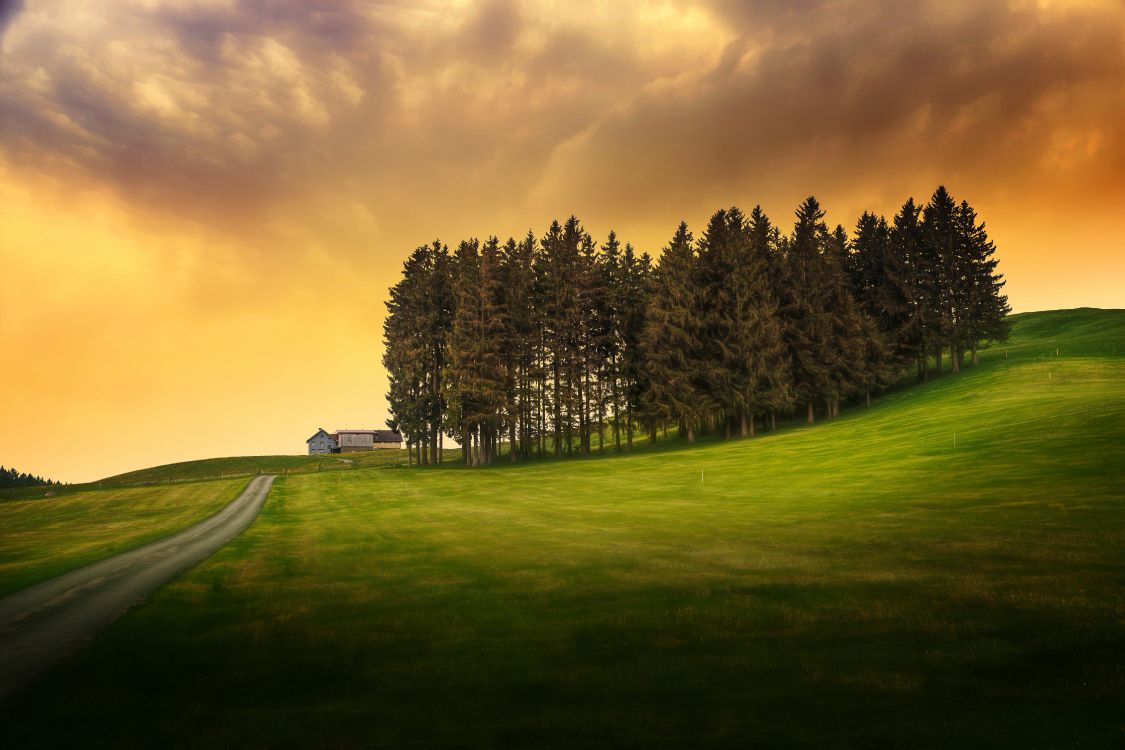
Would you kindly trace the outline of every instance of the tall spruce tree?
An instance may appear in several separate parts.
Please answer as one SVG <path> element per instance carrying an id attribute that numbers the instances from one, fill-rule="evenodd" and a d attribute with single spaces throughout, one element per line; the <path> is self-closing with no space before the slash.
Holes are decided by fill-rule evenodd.
<path id="1" fill-rule="evenodd" d="M 926 266 L 926 303 L 932 315 L 932 325 L 929 331 L 928 342 L 935 356 L 935 368 L 939 375 L 942 369 L 942 351 L 946 346 L 950 348 L 953 372 L 959 369 L 960 338 L 962 334 L 962 262 L 956 203 L 944 186 L 939 186 L 923 210 L 923 256 Z"/>
<path id="2" fill-rule="evenodd" d="M 780 306 L 780 296 L 785 286 L 777 282 L 784 277 L 784 262 L 782 252 L 780 233 L 758 204 L 751 212 L 746 226 L 748 261 L 751 272 L 756 272 L 758 288 L 756 299 L 760 319 L 759 342 L 757 346 L 756 379 L 753 384 L 754 390 L 751 397 L 750 424 L 752 429 L 755 410 L 768 416 L 771 428 L 776 430 L 776 414 L 788 412 L 793 406 L 793 387 L 791 354 L 785 343 L 783 318 Z"/>
<path id="3" fill-rule="evenodd" d="M 815 197 L 810 196 L 797 209 L 793 234 L 784 241 L 784 286 L 781 306 L 784 338 L 792 366 L 793 394 L 796 402 L 805 405 L 807 422 L 813 424 L 816 404 L 833 396 L 837 352 L 833 345 L 833 320 L 827 306 L 832 298 L 830 267 L 827 262 L 829 240 L 827 227 L 823 221 L 824 213 Z"/>
<path id="4" fill-rule="evenodd" d="M 680 423 L 688 442 L 694 442 L 696 425 L 712 405 L 706 387 L 706 371 L 702 358 L 701 328 L 696 313 L 693 236 L 683 221 L 661 256 L 655 274 L 654 292 L 648 311 L 644 340 L 649 390 L 647 409 L 654 418 Z"/>
<path id="5" fill-rule="evenodd" d="M 978 348 L 981 343 L 987 341 L 1006 341 L 1010 331 L 1010 322 L 1006 319 L 1011 309 L 1002 290 L 1006 283 L 1002 275 L 997 272 L 998 261 L 994 257 L 996 245 L 989 239 L 984 222 L 978 222 L 976 212 L 963 200 L 958 209 L 959 232 L 962 238 L 965 275 L 964 282 L 966 287 L 963 293 L 965 320 L 963 330 L 970 347 L 972 365 L 978 364 Z"/>
<path id="6" fill-rule="evenodd" d="M 631 244 L 626 243 L 619 272 L 619 282 L 615 285 L 613 297 L 621 348 L 620 374 L 624 414 L 624 429 L 627 449 L 632 450 L 638 416 L 645 415 L 651 438 L 655 439 L 655 422 L 646 411 L 646 399 L 650 389 L 650 373 L 647 366 L 645 340 L 649 311 L 656 292 L 656 281 L 651 257 L 646 253 L 637 254 Z"/>
<path id="7" fill-rule="evenodd" d="M 931 296 L 928 291 L 930 273 L 924 251 L 923 230 L 921 223 L 921 208 L 910 197 L 894 217 L 890 235 L 890 254 L 902 274 L 902 287 L 909 299 L 898 337 L 903 355 L 912 357 L 916 363 L 919 381 L 927 381 L 929 372 L 927 347 L 933 314 L 928 305 Z"/>

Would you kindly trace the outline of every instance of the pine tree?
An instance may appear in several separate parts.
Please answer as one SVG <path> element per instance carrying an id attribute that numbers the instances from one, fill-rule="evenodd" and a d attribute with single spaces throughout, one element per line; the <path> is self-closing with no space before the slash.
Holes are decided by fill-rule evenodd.
<path id="1" fill-rule="evenodd" d="M 681 223 L 671 241 L 662 254 L 655 275 L 655 290 L 649 308 L 644 340 L 649 390 L 648 413 L 659 419 L 676 421 L 683 427 L 687 442 L 694 442 L 695 426 L 713 405 L 706 389 L 706 371 L 702 361 L 701 328 L 696 315 L 693 237 L 685 223 Z"/>
<path id="2" fill-rule="evenodd" d="M 513 416 L 509 423 L 512 460 L 531 457 L 531 444 L 534 434 L 536 363 L 538 335 L 538 321 L 534 305 L 534 291 L 535 283 L 534 266 L 536 243 L 534 234 L 530 232 L 518 243 L 510 239 L 505 246 L 502 261 L 503 276 L 502 293 L 508 328 L 504 351 L 505 363 L 508 370 L 508 410 Z"/>
<path id="3" fill-rule="evenodd" d="M 737 245 L 742 239 L 743 224 L 741 213 L 734 209 L 716 211 L 698 241 L 693 273 L 690 315 L 696 324 L 699 349 L 697 364 L 699 378 L 714 405 L 721 412 L 717 417 L 725 423 L 725 432 L 729 438 L 732 416 L 743 413 L 745 405 L 744 395 L 748 387 L 748 363 L 751 353 L 746 351 L 745 342 L 738 338 L 742 332 L 739 318 L 741 313 L 739 296 L 742 292 L 735 278 L 738 270 Z"/>
<path id="4" fill-rule="evenodd" d="M 771 429 L 776 429 L 776 414 L 790 411 L 793 406 L 793 384 L 791 355 L 785 343 L 783 318 L 780 306 L 780 294 L 784 291 L 783 286 L 776 288 L 784 272 L 780 233 L 759 205 L 752 210 L 746 226 L 748 261 L 751 268 L 757 270 L 759 287 L 757 302 L 760 323 L 756 379 L 751 400 L 753 408 L 749 410 L 751 429 L 753 425 L 754 410 L 769 415 Z"/>
<path id="5" fill-rule="evenodd" d="M 928 342 L 935 356 L 935 369 L 940 375 L 942 350 L 946 345 L 950 348 L 953 372 L 959 369 L 963 314 L 961 242 L 959 236 L 956 204 L 944 186 L 939 186 L 923 211 L 923 256 L 926 270 L 925 301 L 932 317 L 932 325 L 929 331 Z"/>
<path id="6" fill-rule="evenodd" d="M 910 197 L 894 217 L 890 233 L 890 256 L 901 274 L 901 285 L 907 300 L 907 305 L 897 338 L 903 356 L 910 356 L 916 361 L 919 382 L 928 379 L 928 355 L 927 344 L 933 316 L 928 305 L 928 284 L 929 272 L 924 250 L 923 231 L 920 219 L 922 210 Z"/>
<path id="7" fill-rule="evenodd" d="M 1010 323 L 1006 317 L 1011 310 L 1006 297 L 1002 292 L 1005 282 L 1002 274 L 996 272 L 998 261 L 994 258 L 995 246 L 989 238 L 983 221 L 978 223 L 976 212 L 963 200 L 958 209 L 959 230 L 964 246 L 965 281 L 966 287 L 963 297 L 965 301 L 965 315 L 964 334 L 969 342 L 972 365 L 978 364 L 978 346 L 985 341 L 1006 341 L 1010 331 Z"/>
<path id="8" fill-rule="evenodd" d="M 832 345 L 833 321 L 827 307 L 832 296 L 829 287 L 829 269 L 825 262 L 829 240 L 827 228 L 823 221 L 824 214 L 815 198 L 810 195 L 797 210 L 793 234 L 784 241 L 784 285 L 781 308 L 785 343 L 792 363 L 793 393 L 796 403 L 805 404 L 808 424 L 814 422 L 815 404 L 824 399 L 830 399 L 834 392 L 835 351 Z"/>
<path id="9" fill-rule="evenodd" d="M 650 306 L 655 294 L 655 279 L 651 257 L 646 253 L 637 255 L 632 245 L 627 243 L 620 263 L 619 280 L 614 286 L 613 305 L 617 319 L 621 350 L 619 371 L 625 420 L 626 449 L 632 450 L 637 416 L 646 413 L 645 407 L 650 385 L 644 342 Z M 655 423 L 649 419 L 650 436 L 654 434 Z"/>
<path id="10" fill-rule="evenodd" d="M 853 288 L 862 310 L 874 320 L 887 346 L 886 354 L 889 379 L 914 358 L 916 350 L 911 338 L 912 287 L 909 260 L 905 253 L 900 253 L 894 239 L 894 234 L 884 218 L 865 212 L 857 223 L 850 264 Z"/>

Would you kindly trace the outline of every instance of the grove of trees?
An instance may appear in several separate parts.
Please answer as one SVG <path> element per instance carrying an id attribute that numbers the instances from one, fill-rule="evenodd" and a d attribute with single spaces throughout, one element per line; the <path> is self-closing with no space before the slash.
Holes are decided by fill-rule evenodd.
<path id="1" fill-rule="evenodd" d="M 20 472 L 13 468 L 10 469 L 0 466 L 0 489 L 34 486 L 53 486 L 61 483 L 57 482 L 27 473 Z"/>
<path id="2" fill-rule="evenodd" d="M 864 212 L 851 235 L 841 226 L 829 229 L 818 201 L 810 196 L 797 208 L 793 228 L 784 234 L 758 206 L 747 215 L 737 208 L 717 210 L 697 239 L 682 222 L 656 262 L 610 233 L 600 246 L 574 217 L 552 224 L 541 238 L 462 240 L 453 251 L 439 241 L 417 248 L 405 262 L 402 279 L 391 289 L 384 329 L 384 362 L 389 378 L 390 427 L 401 430 L 413 460 L 423 465 L 441 461 L 445 436 L 457 440 L 467 465 L 490 464 L 505 450 L 506 460 L 630 450 L 636 435 L 646 433 L 654 441 L 671 426 L 690 443 L 701 431 L 752 436 L 760 425 L 775 429 L 777 417 L 799 413 L 808 421 L 837 416 L 842 402 L 870 403 L 871 394 L 896 382 L 909 367 L 923 381 L 943 371 L 946 352 L 953 372 L 976 362 L 981 345 L 1006 339 L 1008 307 L 991 240 L 974 210 L 939 187 L 923 207 L 909 198 L 891 220 Z"/>

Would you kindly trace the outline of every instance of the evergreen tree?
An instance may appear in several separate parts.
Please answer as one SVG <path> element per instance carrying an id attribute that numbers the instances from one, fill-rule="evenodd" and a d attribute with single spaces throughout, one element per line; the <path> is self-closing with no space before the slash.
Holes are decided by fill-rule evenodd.
<path id="1" fill-rule="evenodd" d="M 940 375 L 942 368 L 941 360 L 943 347 L 949 346 L 953 371 L 959 370 L 960 340 L 963 335 L 963 265 L 956 204 L 944 186 L 939 186 L 923 211 L 923 255 L 925 266 L 925 283 L 926 304 L 932 316 L 932 324 L 928 332 L 928 342 L 935 356 L 935 369 Z"/>
<path id="2" fill-rule="evenodd" d="M 976 212 L 963 200 L 958 209 L 959 232 L 963 243 L 966 288 L 963 295 L 965 318 L 963 332 L 969 342 L 972 365 L 978 364 L 978 346 L 985 341 L 1006 341 L 1010 331 L 1010 322 L 1006 319 L 1011 310 L 1006 296 L 1001 293 L 1005 283 L 1003 275 L 996 272 L 998 261 L 994 258 L 995 246 L 989 238 L 983 222 L 978 222 Z"/>
<path id="3" fill-rule="evenodd" d="M 654 293 L 649 307 L 644 339 L 649 391 L 648 412 L 656 418 L 679 422 L 689 443 L 694 441 L 696 424 L 712 405 L 706 386 L 706 370 L 702 361 L 701 327 L 696 315 L 693 237 L 685 223 L 681 223 L 671 241 L 662 254 L 655 275 Z"/>
<path id="4" fill-rule="evenodd" d="M 650 376 L 646 361 L 645 338 L 649 310 L 655 294 L 655 280 L 652 261 L 647 252 L 637 255 L 632 245 L 627 243 L 620 264 L 618 282 L 614 285 L 613 302 L 619 333 L 621 351 L 619 368 L 624 412 L 624 428 L 627 449 L 632 450 L 637 416 L 645 413 L 646 398 L 650 390 Z M 651 435 L 655 435 L 655 424 L 650 418 L 649 425 Z"/>
<path id="5" fill-rule="evenodd" d="M 902 356 L 910 356 L 916 361 L 919 381 L 928 380 L 928 360 L 927 341 L 933 315 L 927 305 L 928 299 L 929 272 L 924 252 L 923 232 L 921 222 L 921 209 L 911 197 L 902 206 L 899 212 L 895 215 L 890 233 L 890 256 L 894 265 L 900 272 L 901 288 L 907 301 L 897 338 Z"/>
<path id="6" fill-rule="evenodd" d="M 758 357 L 756 375 L 750 400 L 753 408 L 748 410 L 752 429 L 755 410 L 768 415 L 772 430 L 776 428 L 776 414 L 788 412 L 793 406 L 792 361 L 784 336 L 784 323 L 780 306 L 780 295 L 784 288 L 777 288 L 777 280 L 783 277 L 784 269 L 780 233 L 760 207 L 754 206 L 746 226 L 747 238 L 748 265 L 757 273 L 758 290 L 756 296 L 760 327 L 756 349 Z"/>
<path id="7" fill-rule="evenodd" d="M 834 322 L 827 308 L 832 296 L 827 259 L 829 239 L 827 228 L 823 221 L 824 213 L 816 199 L 810 195 L 797 210 L 793 234 L 784 241 L 784 286 L 781 307 L 785 342 L 792 366 L 793 393 L 795 401 L 805 406 L 808 424 L 814 422 L 815 404 L 824 399 L 831 399 L 835 392 L 836 351 L 832 344 Z"/>

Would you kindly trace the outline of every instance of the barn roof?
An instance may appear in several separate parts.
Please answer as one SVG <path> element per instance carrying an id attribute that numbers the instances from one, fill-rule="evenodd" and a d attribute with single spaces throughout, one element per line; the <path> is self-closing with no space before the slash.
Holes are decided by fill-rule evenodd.
<path id="1" fill-rule="evenodd" d="M 368 434 L 372 435 L 375 442 L 402 442 L 401 433 L 391 430 L 380 430 L 368 429 L 366 430 L 338 430 L 335 435 L 354 434 Z"/>

